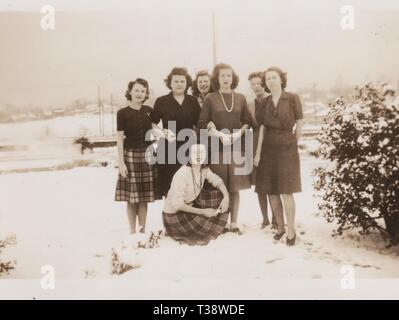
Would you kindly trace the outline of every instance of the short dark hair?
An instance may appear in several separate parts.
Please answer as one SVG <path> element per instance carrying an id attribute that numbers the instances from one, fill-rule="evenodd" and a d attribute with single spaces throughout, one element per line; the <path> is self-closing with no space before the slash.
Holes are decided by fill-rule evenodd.
<path id="1" fill-rule="evenodd" d="M 264 73 L 259 71 L 255 72 L 253 72 L 249 74 L 248 79 L 248 81 L 252 80 L 254 78 L 258 78 L 262 79 Z"/>
<path id="2" fill-rule="evenodd" d="M 211 76 L 207 70 L 201 70 L 196 73 L 196 77 L 193 82 L 192 85 L 192 94 L 197 97 L 201 94 L 200 93 L 198 87 L 198 78 L 202 76 L 208 76 L 211 81 Z M 208 92 L 213 92 L 211 83 L 210 85 L 210 91 Z"/>
<path id="3" fill-rule="evenodd" d="M 149 85 L 147 81 L 145 79 L 141 78 L 137 78 L 137 79 L 128 83 L 128 88 L 125 93 L 125 96 L 128 101 L 132 101 L 132 98 L 131 93 L 132 89 L 135 84 L 139 84 L 145 87 L 147 92 L 145 98 L 143 102 L 149 98 Z"/>
<path id="4" fill-rule="evenodd" d="M 270 90 L 267 88 L 266 83 L 266 73 L 270 71 L 273 71 L 277 72 L 281 80 L 281 86 L 283 90 L 286 88 L 287 84 L 287 73 L 282 70 L 281 68 L 273 66 L 274 67 L 270 67 L 263 73 L 262 80 L 262 86 L 264 86 L 266 92 L 270 94 Z"/>
<path id="5" fill-rule="evenodd" d="M 233 79 L 231 87 L 231 89 L 235 89 L 238 85 L 239 79 L 238 75 L 237 75 L 232 67 L 228 64 L 224 63 L 220 63 L 215 66 L 213 70 L 211 79 L 211 83 L 213 90 L 217 90 L 220 89 L 219 78 L 220 70 L 223 69 L 228 69 L 232 70 L 233 75 Z"/>
<path id="6" fill-rule="evenodd" d="M 186 93 L 188 90 L 192 85 L 192 79 L 187 70 L 185 67 L 174 67 L 168 75 L 167 77 L 164 81 L 167 87 L 171 90 L 172 90 L 171 83 L 173 75 L 178 75 L 185 76 L 186 78 L 187 83 L 185 91 Z"/>

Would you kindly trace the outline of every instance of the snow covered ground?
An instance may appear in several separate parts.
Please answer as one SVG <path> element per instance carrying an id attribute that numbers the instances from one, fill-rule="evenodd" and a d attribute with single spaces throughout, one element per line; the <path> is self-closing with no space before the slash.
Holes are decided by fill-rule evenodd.
<path id="1" fill-rule="evenodd" d="M 102 123 L 99 116 L 91 114 L 87 115 L 68 116 L 60 117 L 44 120 L 37 120 L 24 122 L 8 123 L 0 123 L 0 141 L 20 140 L 21 141 L 34 139 L 53 138 L 63 138 L 67 137 L 71 138 L 75 138 L 84 133 L 89 136 L 96 135 L 100 135 L 100 128 L 103 122 L 105 136 L 106 135 L 112 135 L 116 128 L 116 113 L 112 114 L 108 113 L 103 116 Z"/>
<path id="2" fill-rule="evenodd" d="M 349 232 L 343 239 L 333 239 L 330 234 L 334 226 L 325 222 L 324 218 L 318 215 L 313 189 L 311 170 L 319 164 L 313 159 L 305 157 L 302 161 L 303 192 L 295 195 L 297 206 L 297 246 L 287 247 L 283 240 L 274 243 L 271 230 L 260 230 L 261 217 L 255 193 L 251 189 L 241 192 L 239 222 L 245 229 L 245 235 L 225 234 L 203 247 L 181 245 L 169 238 L 161 238 L 159 248 L 139 249 L 142 266 L 118 276 L 110 276 L 110 250 L 128 235 L 128 226 L 124 204 L 113 201 L 117 170 L 112 165 L 107 167 L 82 167 L 69 170 L 4 174 L 0 175 L 0 239 L 10 234 L 17 234 L 17 245 L 4 249 L 2 256 L 17 260 L 16 270 L 0 280 L 0 297 L 19 297 L 80 298 L 95 297 L 99 298 L 172 299 L 190 298 L 221 299 L 317 298 L 399 298 L 399 248 L 385 249 L 385 243 L 377 236 L 365 238 Z M 40 290 L 41 269 L 42 265 L 53 265 L 57 281 L 57 289 L 51 292 Z M 159 201 L 150 205 L 147 220 L 147 230 L 158 230 L 162 228 L 161 211 L 163 202 Z M 356 290 L 344 291 L 341 286 L 347 265 L 352 266 L 357 283 Z M 384 291 L 377 290 L 379 285 Z"/>

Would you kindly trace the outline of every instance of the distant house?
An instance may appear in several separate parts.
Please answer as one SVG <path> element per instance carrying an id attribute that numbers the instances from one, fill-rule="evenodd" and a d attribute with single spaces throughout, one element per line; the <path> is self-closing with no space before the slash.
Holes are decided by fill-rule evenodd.
<path id="1" fill-rule="evenodd" d="M 57 117 L 61 117 L 65 115 L 65 110 L 62 108 L 56 108 L 58 109 L 54 109 L 53 112 L 53 116 Z"/>

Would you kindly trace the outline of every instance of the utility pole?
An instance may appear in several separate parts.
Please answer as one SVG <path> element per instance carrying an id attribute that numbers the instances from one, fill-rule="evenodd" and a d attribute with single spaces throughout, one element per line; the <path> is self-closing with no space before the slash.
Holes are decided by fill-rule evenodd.
<path id="1" fill-rule="evenodd" d="M 110 97 L 111 113 L 111 136 L 115 135 L 114 134 L 114 123 L 113 108 L 113 97 L 111 93 Z"/>
<path id="2" fill-rule="evenodd" d="M 316 103 L 317 105 L 316 89 L 316 85 L 317 84 L 313 83 L 313 89 L 314 105 L 314 118 L 316 121 L 317 115 L 317 108 Z"/>
<path id="3" fill-rule="evenodd" d="M 101 113 L 101 108 L 100 91 L 100 86 L 98 86 L 98 101 L 99 117 L 99 132 L 100 136 L 102 132 L 102 128 Z"/>
<path id="4" fill-rule="evenodd" d="M 212 11 L 212 23 L 213 41 L 213 65 L 215 66 L 217 63 L 217 55 L 216 38 L 217 34 L 216 33 L 216 20 L 215 13 L 216 12 Z"/>

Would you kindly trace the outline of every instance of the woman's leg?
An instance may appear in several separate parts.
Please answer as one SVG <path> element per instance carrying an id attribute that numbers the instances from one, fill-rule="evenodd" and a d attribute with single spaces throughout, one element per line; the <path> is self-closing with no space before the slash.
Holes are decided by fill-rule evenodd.
<path id="1" fill-rule="evenodd" d="M 261 211 L 263 218 L 263 225 L 265 226 L 270 224 L 270 222 L 268 218 L 267 198 L 267 194 L 263 193 L 258 193 L 258 200 Z"/>
<path id="2" fill-rule="evenodd" d="M 292 194 L 283 194 L 282 197 L 284 204 L 285 211 L 287 219 L 287 225 L 288 231 L 287 235 L 288 239 L 292 239 L 294 237 L 295 233 L 295 203 L 294 198 Z"/>
<path id="3" fill-rule="evenodd" d="M 147 209 L 148 207 L 146 202 L 142 203 L 139 203 L 138 206 L 138 215 L 139 227 L 139 231 L 137 232 L 140 232 L 144 233 L 145 231 L 146 221 L 147 213 Z"/>
<path id="4" fill-rule="evenodd" d="M 265 195 L 269 198 L 269 202 L 272 214 L 272 227 L 276 229 L 277 229 L 277 223 L 275 209 L 271 206 L 270 197 L 269 195 Z M 284 219 L 283 222 L 284 224 Z"/>
<path id="5" fill-rule="evenodd" d="M 276 220 L 278 232 L 279 233 L 285 232 L 284 219 L 284 212 L 282 202 L 280 196 L 281 195 L 269 195 L 270 205 L 272 209 L 272 211 Z"/>
<path id="6" fill-rule="evenodd" d="M 231 224 L 236 225 L 238 217 L 238 211 L 240 199 L 239 195 L 239 191 L 235 191 L 237 192 L 230 192 L 230 198 L 231 206 L 230 204 L 231 213 L 230 220 Z"/>
<path id="7" fill-rule="evenodd" d="M 136 233 L 136 222 L 138 210 L 138 204 L 136 203 L 127 203 L 127 213 L 130 229 L 130 233 L 132 234 Z"/>

